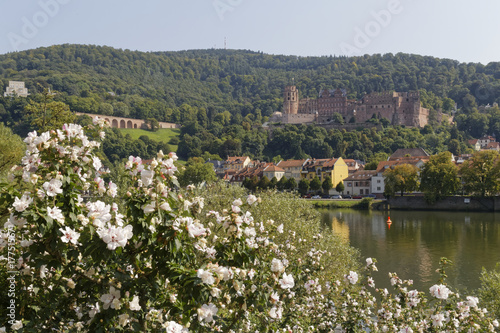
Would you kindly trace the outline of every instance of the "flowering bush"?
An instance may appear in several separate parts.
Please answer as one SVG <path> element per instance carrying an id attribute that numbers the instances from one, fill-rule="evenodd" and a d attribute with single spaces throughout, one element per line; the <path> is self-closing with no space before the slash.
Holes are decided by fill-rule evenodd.
<path id="1" fill-rule="evenodd" d="M 431 288 L 432 300 L 428 302 L 421 291 L 408 290 L 409 281 L 401 281 L 394 273 L 390 276 L 396 292 L 394 296 L 386 290 L 373 289 L 381 296 L 378 303 L 369 290 L 375 287 L 369 272 L 376 269 L 375 260 L 368 260 L 364 277 L 354 271 L 346 272 L 344 279 L 336 279 L 340 274 L 324 275 L 325 267 L 335 254 L 316 246 L 321 244 L 322 234 L 313 235 L 318 244 L 306 242 L 286 225 L 269 220 L 256 220 L 251 211 L 258 211 L 259 199 L 253 195 L 234 199 L 226 209 L 204 212 L 205 198 L 197 195 L 193 187 L 186 193 L 177 192 L 175 155 L 161 153 L 147 165 L 137 157 L 130 157 L 125 168 L 131 184 L 123 198 L 117 197 L 118 187 L 112 182 L 105 183 L 101 176 L 102 163 L 96 154 L 100 138 L 104 137 L 104 123 L 98 120 L 86 130 L 77 125 L 65 125 L 62 130 L 30 134 L 25 141 L 28 148 L 22 163 L 22 172 L 3 190 L 2 201 L 11 204 L 10 215 L 0 239 L 0 248 L 8 248 L 8 261 L 2 268 L 2 277 L 6 278 L 15 267 L 20 274 L 15 276 L 16 310 L 13 319 L 2 305 L 2 318 L 8 318 L 11 329 L 25 332 L 58 331 L 79 332 L 135 331 L 148 332 L 237 332 L 264 331 L 301 332 L 358 331 L 369 329 L 376 331 L 432 331 L 493 330 L 496 325 L 478 305 L 478 300 L 471 297 L 462 301 L 443 284 Z"/>

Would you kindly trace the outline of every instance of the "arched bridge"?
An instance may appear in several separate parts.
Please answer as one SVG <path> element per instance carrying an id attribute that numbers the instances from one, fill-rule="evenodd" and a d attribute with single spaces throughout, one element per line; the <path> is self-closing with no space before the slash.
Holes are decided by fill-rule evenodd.
<path id="1" fill-rule="evenodd" d="M 105 120 L 109 122 L 110 126 L 113 128 L 119 128 L 142 129 L 149 129 L 148 124 L 144 120 L 129 118 L 110 116 L 101 115 L 85 113 L 75 112 L 75 114 L 80 115 L 86 115 L 92 118 L 98 117 Z M 159 122 L 159 129 L 172 128 L 180 128 L 180 125 L 173 123 Z"/>

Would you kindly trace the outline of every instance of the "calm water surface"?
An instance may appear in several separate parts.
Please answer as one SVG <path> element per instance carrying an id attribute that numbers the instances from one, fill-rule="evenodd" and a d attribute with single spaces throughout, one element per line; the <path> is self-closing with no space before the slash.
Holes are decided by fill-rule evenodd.
<path id="1" fill-rule="evenodd" d="M 387 223 L 388 212 L 368 212 L 343 209 L 323 211 L 323 223 L 348 240 L 351 246 L 359 249 L 363 258 L 372 257 L 377 259 L 379 272 L 373 274 L 378 287 L 390 287 L 387 272 L 396 272 L 403 279 L 413 279 L 417 289 L 424 291 L 437 282 L 439 276 L 436 272 L 441 257 L 445 257 L 453 261 L 453 265 L 447 268 L 448 282 L 452 287 L 471 290 L 478 288 L 480 284 L 479 276 L 483 267 L 491 271 L 500 260 L 500 214 L 486 213 L 421 212 L 417 211 L 390 211 L 392 223 L 389 230 Z"/>

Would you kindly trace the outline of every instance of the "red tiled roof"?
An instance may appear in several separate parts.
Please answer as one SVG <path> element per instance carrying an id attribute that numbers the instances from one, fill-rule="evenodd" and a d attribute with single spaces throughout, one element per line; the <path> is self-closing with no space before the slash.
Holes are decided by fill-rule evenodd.
<path id="1" fill-rule="evenodd" d="M 300 160 L 294 160 L 280 161 L 278 164 L 278 166 L 282 168 L 295 167 L 300 167 L 307 161 L 304 159 Z"/>
<path id="2" fill-rule="evenodd" d="M 344 183 L 345 181 L 360 180 L 366 180 L 370 179 L 378 173 L 377 170 L 360 170 L 358 171 L 357 171 L 348 177 L 344 179 Z"/>
<path id="3" fill-rule="evenodd" d="M 250 159 L 249 158 L 248 156 L 236 156 L 230 157 L 232 156 L 228 156 L 226 160 L 226 164 L 232 164 L 243 163 L 246 159 Z"/>
<path id="4" fill-rule="evenodd" d="M 421 161 L 425 163 L 430 159 L 428 158 L 407 158 L 409 159 L 404 159 L 392 161 L 380 161 L 377 167 L 376 172 L 382 172 L 388 168 L 399 165 L 406 164 L 415 165 Z"/>
<path id="5" fill-rule="evenodd" d="M 277 166 L 273 165 L 266 167 L 264 171 L 269 172 L 285 172 L 285 170 Z"/>

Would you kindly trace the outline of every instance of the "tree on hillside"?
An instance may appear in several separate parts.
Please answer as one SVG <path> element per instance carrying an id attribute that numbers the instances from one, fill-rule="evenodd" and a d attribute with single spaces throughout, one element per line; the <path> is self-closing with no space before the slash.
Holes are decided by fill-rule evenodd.
<path id="1" fill-rule="evenodd" d="M 344 124 L 344 120 L 341 114 L 336 112 L 332 115 L 332 122 L 340 124 Z"/>
<path id="2" fill-rule="evenodd" d="M 192 158 L 188 160 L 188 161 L 183 171 L 179 171 L 178 180 L 180 185 L 184 187 L 188 185 L 193 184 L 197 185 L 203 182 L 207 182 L 207 183 L 216 181 L 217 178 L 212 163 L 204 163 L 203 159 L 199 158 Z"/>
<path id="3" fill-rule="evenodd" d="M 17 135 L 13 134 L 11 129 L 7 127 L 2 123 L 0 123 L 0 180 L 5 177 L 8 171 L 14 166 L 20 163 L 25 151 L 25 145 L 21 138 Z"/>
<path id="4" fill-rule="evenodd" d="M 475 195 L 486 196 L 492 196 L 497 194 L 500 190 L 500 172 L 499 153 L 491 150 L 477 152 L 473 155 L 470 160 L 464 162 L 459 171 L 461 176 L 465 192 Z"/>
<path id="5" fill-rule="evenodd" d="M 36 95 L 25 108 L 26 111 L 30 120 L 31 126 L 40 132 L 59 129 L 65 124 L 73 123 L 75 119 L 75 115 L 70 110 L 68 105 L 62 102 L 53 100 L 54 93 L 50 93 L 47 89 L 41 94 Z"/>
<path id="6" fill-rule="evenodd" d="M 316 191 L 320 190 L 321 186 L 321 181 L 318 176 L 316 176 L 311 180 L 310 185 L 310 187 L 312 191 Z"/>
<path id="7" fill-rule="evenodd" d="M 245 178 L 242 184 L 244 187 L 253 192 L 255 191 L 258 185 L 259 180 L 258 180 L 257 176 L 253 176 L 252 178 Z"/>
<path id="8" fill-rule="evenodd" d="M 450 152 L 444 152 L 431 156 L 428 162 L 423 167 L 420 174 L 421 178 L 420 190 L 423 192 L 427 201 L 432 202 L 439 200 L 445 196 L 454 194 L 459 189 L 460 183 L 458 176 L 458 169 L 451 159 L 452 155 Z"/>
<path id="9" fill-rule="evenodd" d="M 323 190 L 325 194 L 328 194 L 330 189 L 334 188 L 333 187 L 332 181 L 331 178 L 332 177 L 326 176 L 324 180 L 321 185 Z"/>
<path id="10" fill-rule="evenodd" d="M 297 183 L 295 179 L 296 178 L 291 177 L 286 183 L 286 189 L 290 190 L 291 191 L 295 190 L 297 187 Z"/>
<path id="11" fill-rule="evenodd" d="M 262 176 L 258 183 L 258 188 L 265 190 L 269 188 L 270 182 L 267 176 Z"/>
<path id="12" fill-rule="evenodd" d="M 277 189 L 281 191 L 285 190 L 287 187 L 288 179 L 284 176 L 278 181 L 277 185 Z"/>
<path id="13" fill-rule="evenodd" d="M 271 180 L 269 186 L 269 188 L 274 189 L 276 189 L 278 182 L 277 178 L 274 176 Z"/>
<path id="14" fill-rule="evenodd" d="M 367 162 L 364 169 L 367 170 L 376 170 L 378 166 L 378 164 L 382 161 L 387 161 L 389 154 L 388 154 L 384 152 L 377 152 L 370 157 Z"/>
<path id="15" fill-rule="evenodd" d="M 338 193 L 343 193 L 345 189 L 345 187 L 342 181 L 340 181 L 336 186 L 336 188 L 335 188 Z"/>
<path id="16" fill-rule="evenodd" d="M 308 192 L 310 185 L 309 180 L 306 179 L 306 178 L 302 178 L 304 179 L 301 179 L 298 185 L 298 188 L 299 192 L 302 196 L 306 194 Z"/>
<path id="17" fill-rule="evenodd" d="M 153 118 L 147 118 L 145 121 L 145 122 L 148 126 L 149 130 L 153 131 L 154 132 L 158 131 L 160 127 L 159 128 L 159 123 L 157 119 Z"/>
<path id="18" fill-rule="evenodd" d="M 112 116 L 113 116 L 114 112 L 114 109 L 112 105 L 108 103 L 101 103 L 98 110 L 99 114 L 103 115 Z"/>
<path id="19" fill-rule="evenodd" d="M 402 197 L 405 192 L 412 192 L 418 189 L 419 184 L 418 175 L 418 169 L 416 166 L 408 164 L 402 164 L 389 169 L 384 172 L 385 184 L 385 192 L 386 196 L 394 196 L 395 192 L 400 192 Z"/>

